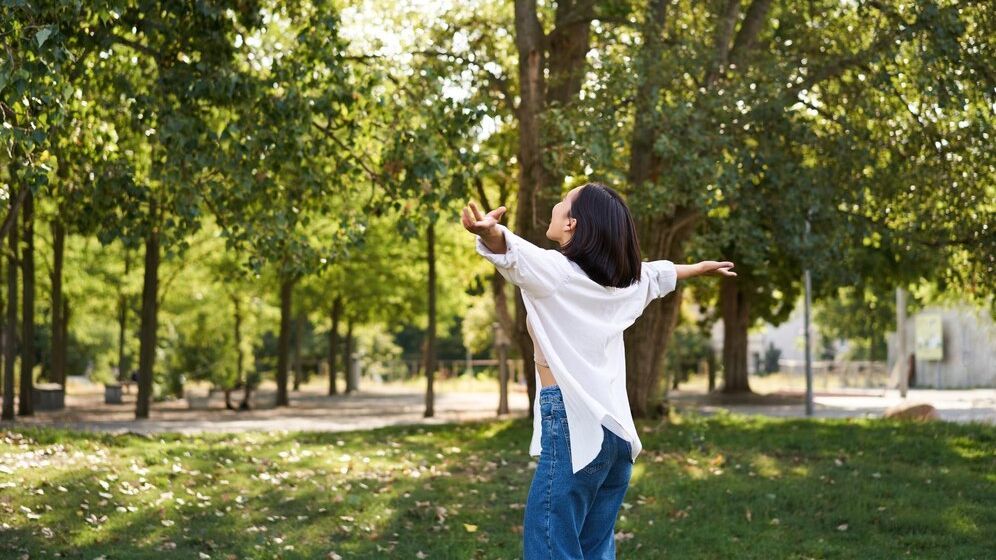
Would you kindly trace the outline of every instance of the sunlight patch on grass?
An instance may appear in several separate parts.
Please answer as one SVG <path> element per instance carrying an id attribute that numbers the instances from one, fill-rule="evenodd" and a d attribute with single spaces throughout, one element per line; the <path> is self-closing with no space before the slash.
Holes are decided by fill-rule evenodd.
<path id="1" fill-rule="evenodd" d="M 950 531 L 962 535 L 978 535 L 981 530 L 976 521 L 966 512 L 959 506 L 948 508 L 940 515 L 945 527 Z"/>
<path id="2" fill-rule="evenodd" d="M 777 478 L 782 475 L 782 471 L 778 463 L 777 459 L 763 453 L 757 453 L 750 460 L 753 469 L 759 476 L 769 478 Z"/>

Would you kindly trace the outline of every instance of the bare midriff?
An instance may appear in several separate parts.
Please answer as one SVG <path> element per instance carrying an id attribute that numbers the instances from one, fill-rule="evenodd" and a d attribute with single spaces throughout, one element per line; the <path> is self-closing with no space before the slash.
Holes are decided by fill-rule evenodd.
<path id="1" fill-rule="evenodd" d="M 539 373 L 542 387 L 548 387 L 546 386 L 556 385 L 557 383 L 549 367 L 537 364 L 536 366 Z"/>

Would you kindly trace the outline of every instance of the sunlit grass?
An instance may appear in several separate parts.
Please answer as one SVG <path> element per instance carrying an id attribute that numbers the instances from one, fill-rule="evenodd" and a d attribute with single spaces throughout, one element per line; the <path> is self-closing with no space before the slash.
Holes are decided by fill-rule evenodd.
<path id="1" fill-rule="evenodd" d="M 420 558 L 521 558 L 521 521 L 536 458 L 527 456 L 532 421 L 516 419 L 341 433 L 261 433 L 184 436 L 95 435 L 48 429 L 21 429 L 0 435 L 0 557 L 145 558 Z M 996 434 L 991 426 L 940 423 L 913 425 L 877 420 L 786 420 L 723 414 L 709 419 L 689 413 L 670 425 L 639 421 L 644 446 L 616 527 L 619 558 L 889 558 L 904 557 L 987 558 L 996 532 Z"/>

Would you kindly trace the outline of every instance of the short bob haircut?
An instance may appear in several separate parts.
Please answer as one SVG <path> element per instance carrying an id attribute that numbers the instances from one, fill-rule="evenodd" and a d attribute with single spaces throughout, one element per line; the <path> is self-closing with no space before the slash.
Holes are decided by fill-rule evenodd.
<path id="1" fill-rule="evenodd" d="M 603 286 L 622 288 L 639 281 L 641 277 L 641 254 L 634 221 L 629 209 L 619 194 L 608 186 L 600 183 L 587 183 L 579 190 L 571 206 L 569 216 L 577 220 L 575 231 L 570 240 L 560 249 L 566 257 L 580 266 L 590 279 Z"/>

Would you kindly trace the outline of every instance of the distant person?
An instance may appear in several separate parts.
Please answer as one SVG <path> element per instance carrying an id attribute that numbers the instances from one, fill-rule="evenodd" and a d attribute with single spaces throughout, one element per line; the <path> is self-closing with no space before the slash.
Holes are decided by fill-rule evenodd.
<path id="1" fill-rule="evenodd" d="M 473 203 L 462 211 L 462 223 L 467 230 L 477 235 L 476 248 L 506 279 L 521 289 L 535 354 L 537 382 L 543 386 L 536 394 L 534 428 L 528 454 L 539 457 L 526 501 L 523 538 L 525 560 L 615 558 L 614 525 L 631 477 L 632 465 L 642 448 L 633 419 L 626 390 L 623 333 L 653 300 L 674 291 L 677 280 L 705 274 L 735 276 L 732 262 L 705 261 L 692 265 L 677 265 L 667 260 L 642 262 L 635 226 L 627 205 L 614 190 L 596 182 L 572 189 L 553 209 L 546 237 L 559 244 L 558 250 L 538 248 L 498 223 L 505 210 L 504 206 L 483 215 Z"/>

